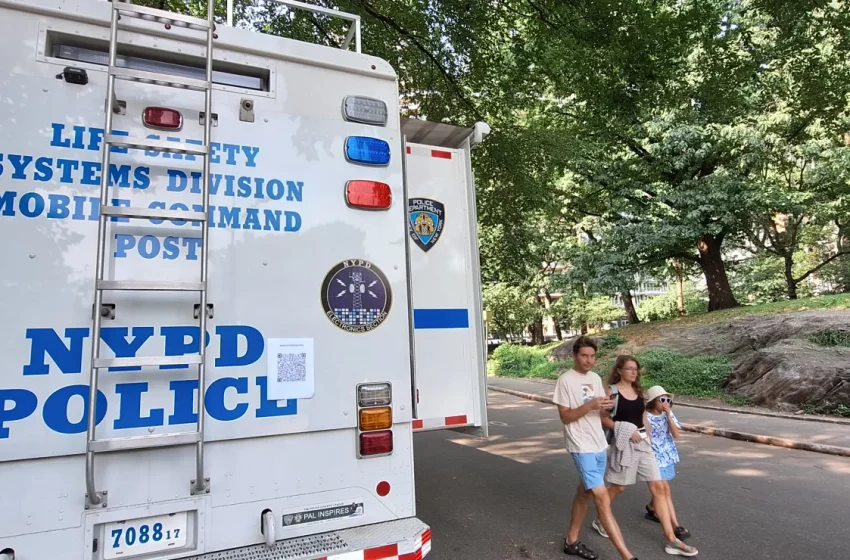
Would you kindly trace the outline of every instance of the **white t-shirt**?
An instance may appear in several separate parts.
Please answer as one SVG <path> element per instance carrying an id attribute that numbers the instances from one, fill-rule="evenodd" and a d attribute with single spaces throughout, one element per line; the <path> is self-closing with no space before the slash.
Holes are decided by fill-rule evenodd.
<path id="1" fill-rule="evenodd" d="M 583 374 L 571 369 L 559 377 L 554 392 L 553 401 L 558 405 L 573 409 L 578 408 L 594 398 L 605 396 L 605 392 L 600 378 L 594 371 Z M 571 453 L 596 453 L 607 450 L 608 446 L 602 427 L 600 410 L 590 412 L 575 422 L 564 425 L 567 451 Z"/>

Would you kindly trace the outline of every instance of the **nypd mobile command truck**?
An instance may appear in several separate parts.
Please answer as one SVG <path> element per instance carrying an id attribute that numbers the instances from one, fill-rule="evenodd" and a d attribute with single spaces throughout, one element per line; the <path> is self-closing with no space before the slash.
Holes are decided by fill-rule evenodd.
<path id="1" fill-rule="evenodd" d="M 400 118 L 397 76 L 386 62 L 360 53 L 360 19 L 352 15 L 286 0 L 283 4 L 346 19 L 350 30 L 335 49 L 215 24 L 213 0 L 204 19 L 105 0 L 0 0 L 0 319 L 0 556 L 1 560 L 228 559 L 419 559 L 431 550 L 431 530 L 414 516 L 413 432 L 448 428 L 486 435 L 485 358 L 470 150 L 489 130 L 483 122 L 471 129 Z"/>

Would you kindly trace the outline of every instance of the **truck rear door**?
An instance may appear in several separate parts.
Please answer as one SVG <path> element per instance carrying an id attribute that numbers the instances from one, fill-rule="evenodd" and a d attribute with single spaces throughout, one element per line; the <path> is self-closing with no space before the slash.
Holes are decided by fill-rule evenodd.
<path id="1" fill-rule="evenodd" d="M 405 138 L 408 246 L 413 324 L 415 431 L 456 429 L 482 436 L 487 436 L 486 389 L 486 346 L 484 337 L 474 184 L 470 160 L 471 130 L 444 124 L 402 118 L 402 133 Z"/>

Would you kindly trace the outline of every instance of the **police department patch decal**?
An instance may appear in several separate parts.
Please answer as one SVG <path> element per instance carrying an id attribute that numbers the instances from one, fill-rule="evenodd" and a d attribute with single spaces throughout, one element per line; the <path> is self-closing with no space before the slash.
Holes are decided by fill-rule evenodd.
<path id="1" fill-rule="evenodd" d="M 321 290 L 321 301 L 325 314 L 334 325 L 344 331 L 354 333 L 365 333 L 373 330 L 382 324 L 387 317 L 392 305 L 392 292 L 387 278 L 377 266 L 367 260 L 354 259 L 341 262 L 329 271 L 324 279 Z"/>
<path id="2" fill-rule="evenodd" d="M 409 228 L 409 234 L 416 245 L 426 252 L 434 246 L 440 238 L 445 223 L 445 207 L 443 203 L 435 200 L 424 198 L 412 198 L 408 200 Z"/>

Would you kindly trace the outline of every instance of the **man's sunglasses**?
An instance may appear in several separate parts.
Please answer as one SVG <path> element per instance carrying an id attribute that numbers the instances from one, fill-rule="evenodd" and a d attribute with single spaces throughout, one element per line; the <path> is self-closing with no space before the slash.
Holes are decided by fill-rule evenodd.
<path id="1" fill-rule="evenodd" d="M 672 398 L 666 397 L 660 397 L 659 400 L 659 402 L 664 403 L 673 403 Z"/>

